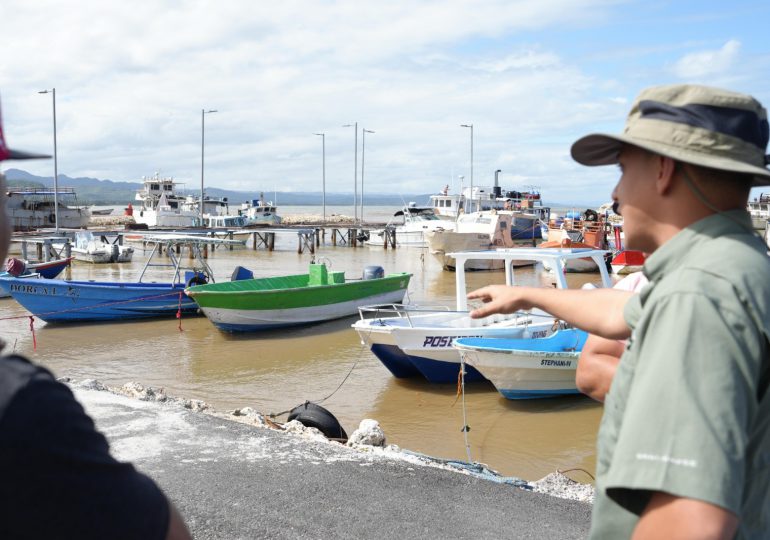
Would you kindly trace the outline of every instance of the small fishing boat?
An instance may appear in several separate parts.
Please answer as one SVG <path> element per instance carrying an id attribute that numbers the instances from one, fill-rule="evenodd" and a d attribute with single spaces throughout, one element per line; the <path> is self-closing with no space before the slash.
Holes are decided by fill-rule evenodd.
<path id="1" fill-rule="evenodd" d="M 0 282 L 17 302 L 35 316 L 47 322 L 79 322 L 114 321 L 160 317 L 170 317 L 196 314 L 199 309 L 192 299 L 184 295 L 184 288 L 192 284 L 213 281 L 213 274 L 203 255 L 204 246 L 213 244 L 230 245 L 242 245 L 246 242 L 196 236 L 174 235 L 148 235 L 143 238 L 153 248 L 137 282 L 110 282 L 49 279 L 22 279 L 9 276 L 0 278 Z M 171 279 L 166 282 L 149 282 L 144 279 L 151 279 L 147 271 L 153 267 L 164 267 L 173 270 Z M 189 247 L 190 257 L 176 254 L 176 247 Z"/>
<path id="2" fill-rule="evenodd" d="M 466 363 L 472 366 L 488 379 L 506 399 L 521 399 L 544 398 L 579 393 L 575 381 L 576 371 L 580 354 L 588 336 L 587 332 L 577 329 L 562 329 L 545 338 L 498 339 L 490 338 L 465 338 L 457 340 L 454 345 Z"/>
<path id="3" fill-rule="evenodd" d="M 361 307 L 359 320 L 353 326 L 362 340 L 389 371 L 397 378 L 422 377 L 432 383 L 457 383 L 460 367 L 460 357 L 453 344 L 457 339 L 472 337 L 495 337 L 499 338 L 546 337 L 567 325 L 540 310 L 503 315 L 497 314 L 480 319 L 470 319 L 466 294 L 466 261 L 486 258 L 503 260 L 506 285 L 514 285 L 514 261 L 526 259 L 542 263 L 549 262 L 557 271 L 552 274 L 557 288 L 567 289 L 567 282 L 564 269 L 571 259 L 589 257 L 600 263 L 601 285 L 608 288 L 611 284 L 609 273 L 603 262 L 606 250 L 541 249 L 537 248 L 514 248 L 508 249 L 449 253 L 458 262 L 455 276 L 456 308 L 408 305 Z M 473 366 L 466 366 L 466 382 L 480 381 L 485 379 Z"/>
<path id="4" fill-rule="evenodd" d="M 396 245 L 400 246 L 421 247 L 427 247 L 426 232 L 437 229 L 450 230 L 455 229 L 455 223 L 450 221 L 440 219 L 431 207 L 418 207 L 415 203 L 411 202 L 394 214 L 394 218 L 401 218 L 401 224 L 396 224 L 392 221 L 383 229 L 377 229 L 370 231 L 369 237 L 365 244 L 372 246 L 384 246 L 387 239 L 388 232 L 394 232 Z"/>
<path id="5" fill-rule="evenodd" d="M 311 263 L 307 274 L 292 275 L 240 280 L 222 283 L 191 286 L 186 289 L 186 294 L 198 304 L 203 312 L 219 329 L 232 332 L 248 332 L 313 323 L 354 315 L 362 305 L 401 302 L 405 297 L 411 274 L 399 273 L 386 275 L 380 266 L 365 267 L 362 279 L 346 279 L 343 271 L 329 272 L 325 264 Z"/>
<path id="6" fill-rule="evenodd" d="M 244 216 L 247 226 L 262 225 L 277 225 L 281 223 L 282 218 L 278 215 L 276 206 L 270 201 L 264 200 L 263 194 L 260 194 L 260 198 L 251 200 L 241 204 L 239 214 Z"/>
<path id="7" fill-rule="evenodd" d="M 107 241 L 105 237 L 98 238 L 90 231 L 80 231 L 75 234 L 75 239 L 70 248 L 71 253 L 74 258 L 79 261 L 97 264 L 131 262 L 135 248 Z M 58 252 L 62 252 L 65 248 L 65 243 L 53 243 L 52 246 Z"/>
<path id="8" fill-rule="evenodd" d="M 538 245 L 538 248 L 547 249 L 560 248 L 577 250 L 581 249 L 586 250 L 607 249 L 606 224 L 602 216 L 596 217 L 596 211 L 589 215 L 587 210 L 586 215 L 594 219 L 584 219 L 580 225 L 571 225 L 562 229 L 550 229 L 548 233 L 548 240 Z M 568 272 L 595 272 L 599 270 L 599 263 L 591 257 L 570 259 L 564 270 Z M 548 261 L 544 261 L 544 267 L 550 271 L 555 271 Z"/>
<path id="9" fill-rule="evenodd" d="M 0 277 L 10 276 L 20 278 L 35 278 L 54 279 L 71 263 L 72 257 L 57 259 L 45 262 L 33 263 L 15 258 L 9 258 L 6 262 L 6 271 L 0 273 Z M 0 298 L 10 297 L 10 294 L 0 282 Z"/>
<path id="10" fill-rule="evenodd" d="M 455 270 L 455 260 L 446 254 L 451 252 L 534 246 L 534 238 L 522 240 L 514 235 L 514 224 L 524 216 L 536 219 L 534 215 L 524 214 L 520 211 L 488 210 L 459 215 L 456 221 L 454 229 L 437 229 L 426 231 L 425 236 L 430 253 L 439 261 L 445 270 Z M 466 261 L 466 270 L 498 270 L 503 268 L 503 259 L 480 259 Z M 535 264 L 530 260 L 523 260 L 513 264 L 524 266 Z"/>

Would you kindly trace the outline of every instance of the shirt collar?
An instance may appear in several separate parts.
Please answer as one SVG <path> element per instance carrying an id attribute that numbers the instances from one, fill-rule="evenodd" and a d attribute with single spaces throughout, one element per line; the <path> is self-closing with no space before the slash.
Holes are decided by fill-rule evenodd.
<path id="1" fill-rule="evenodd" d="M 716 237 L 735 234 L 746 234 L 753 229 L 750 215 L 746 210 L 731 210 L 711 215 L 695 222 L 686 227 L 653 252 L 646 260 L 643 271 L 650 281 L 656 280 L 672 269 L 677 268 L 688 256 L 690 252 L 700 244 Z"/>

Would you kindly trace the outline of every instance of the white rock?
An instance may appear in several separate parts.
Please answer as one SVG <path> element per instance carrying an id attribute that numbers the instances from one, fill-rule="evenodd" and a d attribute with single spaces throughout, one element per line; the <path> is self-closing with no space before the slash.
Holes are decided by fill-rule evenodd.
<path id="1" fill-rule="evenodd" d="M 386 443 L 386 437 L 378 422 L 372 419 L 363 419 L 360 423 L 358 428 L 349 436 L 347 444 L 350 446 L 357 445 L 362 445 L 384 447 Z"/>
<path id="2" fill-rule="evenodd" d="M 283 425 L 286 432 L 297 434 L 309 439 L 324 440 L 324 441 L 328 440 L 322 432 L 316 428 L 312 427 L 307 427 L 297 420 L 292 420 Z"/>
<path id="3" fill-rule="evenodd" d="M 593 503 L 594 497 L 594 487 L 590 484 L 583 484 L 575 481 L 563 474 L 557 471 L 548 475 L 540 480 L 530 483 L 533 487 L 533 491 L 542 493 L 561 498 L 586 502 Z"/>
<path id="4" fill-rule="evenodd" d="M 167 400 L 167 397 L 163 388 L 146 387 L 137 382 L 128 382 L 119 390 L 126 395 L 145 401 L 156 401 L 163 402 Z"/>
<path id="5" fill-rule="evenodd" d="M 196 412 L 200 412 L 209 409 L 210 407 L 207 403 L 201 400 L 193 399 L 182 399 L 178 401 L 184 408 L 192 410 Z"/>
<path id="6" fill-rule="evenodd" d="M 108 390 L 106 386 L 100 382 L 94 379 L 86 379 L 77 383 L 76 386 L 80 388 L 94 390 L 103 391 Z"/>

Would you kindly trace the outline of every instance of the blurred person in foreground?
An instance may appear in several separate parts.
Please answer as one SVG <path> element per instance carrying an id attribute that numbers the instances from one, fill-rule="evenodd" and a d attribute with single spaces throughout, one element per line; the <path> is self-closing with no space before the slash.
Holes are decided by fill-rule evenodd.
<path id="1" fill-rule="evenodd" d="M 584 165 L 620 164 L 621 176 L 612 196 L 623 216 L 627 248 L 649 252 L 643 271 L 650 283 L 638 294 L 612 289 L 584 290 L 554 290 L 499 286 L 485 287 L 467 296 L 487 303 L 471 314 L 475 317 L 537 307 L 605 339 L 628 339 L 608 394 L 598 436 L 596 493 L 591 530 L 591 538 L 770 538 L 770 367 L 768 337 L 770 333 L 770 264 L 765 243 L 754 232 L 746 206 L 752 186 L 770 185 L 767 156 L 768 126 L 766 110 L 751 96 L 703 86 L 676 85 L 648 88 L 634 102 L 622 135 L 592 134 L 578 140 L 571 148 L 572 157 Z"/>
<path id="2" fill-rule="evenodd" d="M 154 482 L 137 471 L 131 464 L 118 462 L 110 455 L 108 443 L 67 386 L 56 381 L 50 372 L 20 356 L 12 354 L 0 357 L 0 539 L 68 539 L 185 540 L 191 538 L 179 514 Z M 5 260 L 10 241 L 11 229 L 6 207 L 7 188 L 4 176 L 0 171 L 0 261 Z M 51 157 L 11 150 L 6 146 L 0 113 L 0 161 Z"/>
<path id="3" fill-rule="evenodd" d="M 576 372 L 576 385 L 579 391 L 595 400 L 603 403 L 610 386 L 625 347 L 625 340 L 607 339 L 590 333 L 581 351 Z M 642 271 L 637 271 L 629 274 L 614 284 L 613 288 L 626 291 L 639 292 L 648 282 Z"/>

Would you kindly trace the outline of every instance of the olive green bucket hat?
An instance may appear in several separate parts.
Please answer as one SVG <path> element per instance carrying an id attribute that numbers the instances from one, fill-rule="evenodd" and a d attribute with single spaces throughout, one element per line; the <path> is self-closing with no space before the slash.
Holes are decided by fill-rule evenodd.
<path id="1" fill-rule="evenodd" d="M 705 167 L 753 175 L 755 186 L 770 185 L 770 172 L 766 167 L 770 161 L 765 152 L 768 142 L 768 125 L 767 112 L 757 100 L 750 96 L 710 87 L 694 85 L 655 86 L 641 92 L 628 115 L 624 131 L 621 135 L 591 134 L 576 140 L 571 149 L 572 158 L 583 165 L 604 165 L 617 163 L 619 154 L 624 144 L 630 144 L 679 161 Z"/>

